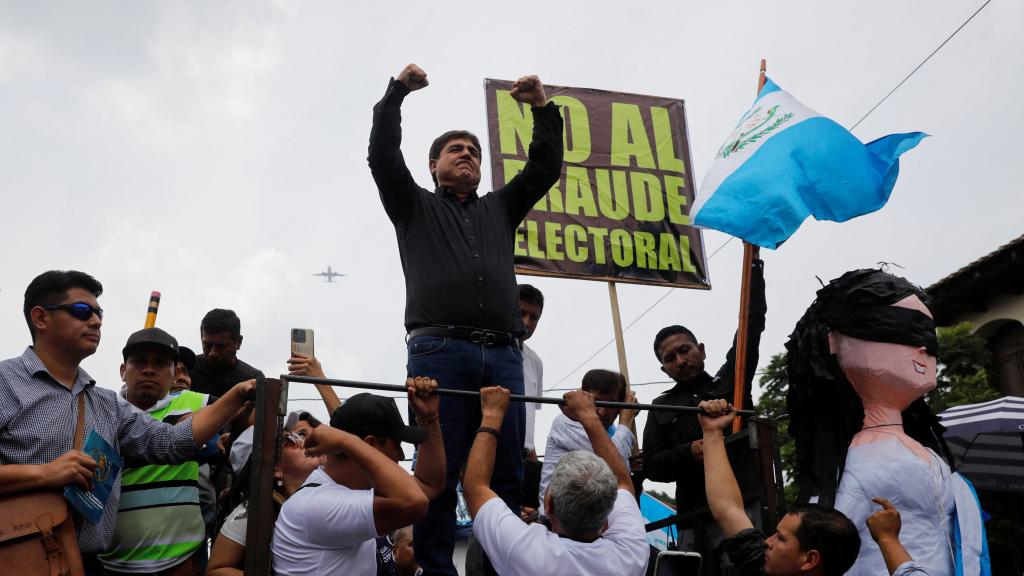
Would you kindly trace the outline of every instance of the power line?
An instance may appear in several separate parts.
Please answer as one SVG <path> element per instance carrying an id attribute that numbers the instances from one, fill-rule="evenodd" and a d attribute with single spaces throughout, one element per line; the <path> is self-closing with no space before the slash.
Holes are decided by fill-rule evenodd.
<path id="1" fill-rule="evenodd" d="M 954 37 L 979 13 L 993 0 L 987 0 L 955 30 L 899 83 L 855 123 L 849 128 L 851 132 L 869 116 L 940 50 Z M 568 373 L 552 387 L 544 390 L 546 391 L 564 390 L 556 387 L 559 385 L 598 355 L 614 342 L 614 338 L 602 346 Z M 647 309 L 627 325 L 623 330 L 624 332 L 674 292 L 676 288 L 670 288 L 662 297 L 657 300 Z M 736 237 L 731 237 L 711 254 L 707 259 L 709 260 Z"/>
<path id="2" fill-rule="evenodd" d="M 866 113 L 849 129 L 851 132 L 883 103 L 940 50 L 958 33 L 979 13 L 992 1 L 986 0 L 982 5 L 920 63 L 898 84 Z"/>
<path id="3" fill-rule="evenodd" d="M 563 382 L 598 355 L 616 340 L 613 338 L 602 346 L 558 381 L 551 387 L 544 390 L 546 392 L 554 390 Z M 623 328 L 623 333 L 635 324 L 660 303 L 677 290 L 676 288 L 670 288 L 661 297 Z M 730 237 L 720 245 L 707 259 L 708 262 L 736 237 Z"/>

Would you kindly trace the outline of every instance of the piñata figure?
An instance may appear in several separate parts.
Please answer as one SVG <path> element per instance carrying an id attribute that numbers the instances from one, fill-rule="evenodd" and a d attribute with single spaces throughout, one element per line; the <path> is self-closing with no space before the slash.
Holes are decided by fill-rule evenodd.
<path id="1" fill-rule="evenodd" d="M 913 558 L 933 576 L 990 575 L 986 540 L 977 497 L 968 481 L 950 469 L 952 459 L 942 436 L 943 429 L 922 397 L 936 386 L 937 337 L 926 293 L 906 280 L 877 270 L 849 271 L 817 292 L 817 298 L 797 324 L 786 345 L 790 387 L 787 396 L 791 433 L 795 440 L 800 500 L 836 506 L 859 527 L 862 542 L 859 557 L 848 575 L 871 576 L 888 573 L 879 549 L 870 536 L 865 519 L 879 507 L 870 500 L 876 496 L 890 500 L 902 514 L 900 539 Z"/>

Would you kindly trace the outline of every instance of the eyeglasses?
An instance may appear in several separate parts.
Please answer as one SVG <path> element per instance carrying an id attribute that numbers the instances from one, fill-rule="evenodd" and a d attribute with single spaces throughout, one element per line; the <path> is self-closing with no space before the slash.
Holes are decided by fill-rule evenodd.
<path id="1" fill-rule="evenodd" d="M 43 306 L 42 309 L 50 311 L 55 310 L 64 310 L 73 317 L 81 321 L 88 321 L 94 313 L 101 321 L 103 317 L 103 312 L 102 308 L 94 307 L 87 303 L 83 302 L 76 302 L 74 303 L 58 304 Z"/>

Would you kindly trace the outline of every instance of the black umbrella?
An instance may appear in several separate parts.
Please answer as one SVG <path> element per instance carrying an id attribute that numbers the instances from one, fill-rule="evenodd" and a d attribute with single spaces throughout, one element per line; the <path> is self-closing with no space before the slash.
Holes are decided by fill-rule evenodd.
<path id="1" fill-rule="evenodd" d="M 1009 396 L 997 400 L 949 408 L 938 415 L 943 426 L 947 428 L 945 437 L 958 465 L 957 470 L 971 481 L 977 489 L 1024 492 L 1024 398 Z"/>

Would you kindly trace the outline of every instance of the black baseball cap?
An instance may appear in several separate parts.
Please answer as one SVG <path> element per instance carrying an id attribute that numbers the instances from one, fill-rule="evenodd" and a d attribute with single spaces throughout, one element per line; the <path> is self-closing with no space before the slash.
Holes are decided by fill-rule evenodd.
<path id="1" fill-rule="evenodd" d="M 152 328 L 145 328 L 130 335 L 122 353 L 125 360 L 133 349 L 143 346 L 158 348 L 163 348 L 170 352 L 172 357 L 176 360 L 179 358 L 179 349 L 176 339 L 168 333 L 159 328 L 154 327 Z"/>
<path id="2" fill-rule="evenodd" d="M 183 346 L 178 346 L 178 362 L 181 362 L 190 374 L 194 368 L 197 361 L 197 356 L 190 348 Z"/>
<path id="3" fill-rule="evenodd" d="M 428 431 L 421 428 L 405 425 L 394 398 L 378 396 L 368 393 L 361 393 L 348 398 L 331 416 L 330 423 L 332 427 L 348 432 L 362 438 L 369 435 L 388 437 L 412 444 L 419 444 L 427 439 Z"/>

